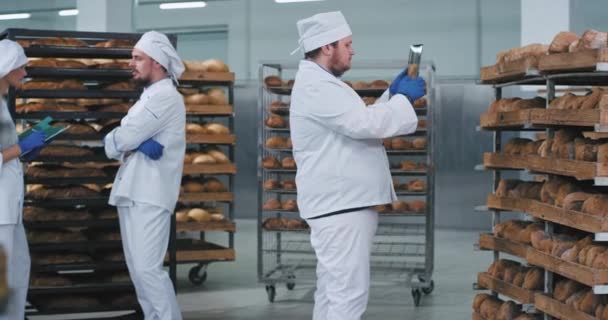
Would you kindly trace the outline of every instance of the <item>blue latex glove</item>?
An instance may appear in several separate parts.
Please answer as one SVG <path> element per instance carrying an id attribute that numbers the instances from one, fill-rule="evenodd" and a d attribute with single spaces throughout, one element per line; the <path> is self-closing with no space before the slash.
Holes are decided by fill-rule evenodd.
<path id="1" fill-rule="evenodd" d="M 397 86 L 395 93 L 404 95 L 408 98 L 411 103 L 424 96 L 425 92 L 425 81 L 421 77 L 411 78 L 405 75 L 400 81 Z"/>
<path id="2" fill-rule="evenodd" d="M 402 72 L 397 75 L 395 79 L 391 82 L 391 84 L 389 88 L 389 94 L 391 98 L 397 92 L 398 86 L 401 81 L 407 74 L 408 68 L 405 68 Z"/>
<path id="3" fill-rule="evenodd" d="M 153 160 L 157 160 L 162 156 L 163 152 L 164 146 L 151 138 L 142 143 L 136 150 L 141 152 Z"/>
<path id="4" fill-rule="evenodd" d="M 19 142 L 18 144 L 21 150 L 21 153 L 25 153 L 30 151 L 36 148 L 42 147 L 45 143 L 45 135 L 43 132 L 37 131 L 33 131 L 30 135 L 20 141 Z"/>

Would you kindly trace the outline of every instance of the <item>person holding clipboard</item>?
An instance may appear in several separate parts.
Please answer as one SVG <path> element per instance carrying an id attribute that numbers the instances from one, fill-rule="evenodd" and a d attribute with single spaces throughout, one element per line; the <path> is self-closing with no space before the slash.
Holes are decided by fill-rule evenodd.
<path id="1" fill-rule="evenodd" d="M 0 101 L 0 245 L 6 250 L 8 285 L 13 291 L 9 298 L 6 314 L 0 316 L 0 320 L 17 319 L 24 319 L 25 306 L 29 280 L 30 266 L 30 258 L 26 235 L 22 220 L 22 213 L 24 194 L 24 186 L 22 166 L 19 157 L 27 153 L 26 160 L 32 160 L 46 144 L 46 136 L 44 132 L 34 130 L 20 141 L 14 123 L 8 110 L 6 101 L 3 97 Z M 25 67 L 27 60 L 23 48 L 15 42 L 10 40 L 0 40 L 0 47 L 0 92 L 3 96 L 7 94 L 10 87 L 19 89 L 26 74 Z"/>

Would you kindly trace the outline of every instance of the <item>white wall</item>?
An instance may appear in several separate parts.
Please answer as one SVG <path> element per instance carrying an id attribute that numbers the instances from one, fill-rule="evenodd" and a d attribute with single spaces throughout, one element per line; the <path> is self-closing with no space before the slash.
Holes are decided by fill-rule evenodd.
<path id="1" fill-rule="evenodd" d="M 353 30 L 356 59 L 406 59 L 409 44 L 419 42 L 425 43 L 425 57 L 434 60 L 439 74 L 445 76 L 477 76 L 480 65 L 493 60 L 497 51 L 519 44 L 519 1 L 477 0 L 408 0 L 365 1 L 361 0 L 330 0 L 322 2 L 283 4 L 277 4 L 272 0 L 232 0 L 234 1 L 209 2 L 206 8 L 198 9 L 167 11 L 160 10 L 157 5 L 141 5 L 136 14 L 136 25 L 138 29 L 146 30 L 151 28 L 172 29 L 221 26 L 228 28 L 228 61 L 239 79 L 253 79 L 257 74 L 257 65 L 260 60 L 271 60 L 300 59 L 288 55 L 297 45 L 296 21 L 319 12 L 342 9 Z M 483 16 L 478 19 L 476 7 L 479 3 Z"/>

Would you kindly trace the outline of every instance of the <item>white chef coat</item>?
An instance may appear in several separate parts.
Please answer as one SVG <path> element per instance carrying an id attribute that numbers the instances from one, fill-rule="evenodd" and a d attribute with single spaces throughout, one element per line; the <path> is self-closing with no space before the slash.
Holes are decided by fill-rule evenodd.
<path id="1" fill-rule="evenodd" d="M 382 143 L 383 138 L 412 133 L 417 127 L 418 119 L 412 106 L 404 95 L 395 95 L 389 100 L 387 91 L 379 101 L 387 100 L 367 107 L 355 91 L 346 84 L 312 61 L 301 60 L 296 76 L 291 98 L 290 117 L 290 125 L 294 159 L 298 167 L 296 181 L 298 188 L 297 200 L 301 216 L 305 219 L 341 210 L 371 206 L 389 203 L 397 199 L 393 186 L 387 155 Z"/>
<path id="2" fill-rule="evenodd" d="M 169 78 L 155 82 L 145 89 L 140 98 L 121 121 L 121 125 L 113 130 L 104 138 L 106 155 L 110 158 L 123 161 L 116 176 L 108 203 L 116 206 L 134 202 L 139 202 L 154 205 L 173 212 L 179 195 L 186 144 L 185 137 L 185 129 L 186 117 L 183 99 Z M 164 146 L 162 157 L 156 161 L 135 149 L 150 137 Z"/>
<path id="3" fill-rule="evenodd" d="M 0 152 L 0 224 L 16 224 L 21 222 L 24 186 L 22 166 L 18 158 L 5 162 Z M 8 148 L 17 143 L 18 139 L 14 122 L 10 115 L 7 105 L 4 99 L 0 99 L 0 151 Z"/>

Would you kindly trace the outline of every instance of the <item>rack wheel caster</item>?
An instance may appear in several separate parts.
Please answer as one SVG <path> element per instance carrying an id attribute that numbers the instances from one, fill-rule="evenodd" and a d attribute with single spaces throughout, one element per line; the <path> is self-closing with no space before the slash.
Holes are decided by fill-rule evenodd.
<path id="1" fill-rule="evenodd" d="M 286 287 L 288 290 L 292 290 L 294 289 L 296 284 L 294 283 L 296 282 L 291 282 L 288 280 L 287 284 L 286 282 Z M 289 274 L 288 279 L 294 279 L 296 278 L 295 275 L 290 275 Z"/>
<path id="2" fill-rule="evenodd" d="M 421 299 L 421 295 L 422 297 L 421 291 L 418 289 L 412 289 L 411 293 L 414 301 L 414 304 L 416 307 L 420 305 Z"/>
<path id="3" fill-rule="evenodd" d="M 198 286 L 203 284 L 206 281 L 207 277 L 206 265 L 198 265 L 196 266 L 191 268 L 188 275 L 189 279 L 191 283 Z M 202 274 L 201 272 L 202 269 Z"/>
<path id="4" fill-rule="evenodd" d="M 424 294 L 427 295 L 431 294 L 433 292 L 434 288 L 434 281 L 432 280 L 431 279 L 429 287 L 425 287 L 421 289 Z"/>
<path id="5" fill-rule="evenodd" d="M 267 285 L 266 288 L 266 290 L 268 297 L 269 302 L 273 303 L 275 299 L 276 295 L 276 289 L 274 285 Z"/>

